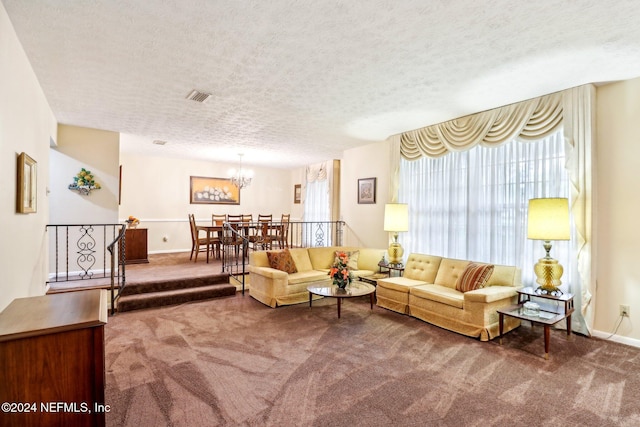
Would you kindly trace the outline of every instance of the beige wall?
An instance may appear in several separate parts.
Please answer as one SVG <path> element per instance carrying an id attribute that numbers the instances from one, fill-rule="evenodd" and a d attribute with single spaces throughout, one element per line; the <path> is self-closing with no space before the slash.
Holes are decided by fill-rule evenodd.
<path id="1" fill-rule="evenodd" d="M 238 166 L 234 164 L 156 157 L 145 157 L 133 154 L 122 153 L 120 159 L 122 167 L 122 198 L 120 208 L 120 218 L 122 222 L 131 215 L 141 219 L 140 227 L 148 228 L 148 242 L 149 252 L 166 252 L 191 250 L 191 241 L 187 215 L 193 213 L 200 224 L 211 224 L 211 214 L 253 214 L 255 220 L 259 214 L 270 214 L 279 219 L 282 213 L 292 213 L 293 207 L 293 176 L 291 171 L 271 168 L 244 166 L 253 170 L 254 176 L 252 184 L 241 191 L 240 205 L 214 205 L 190 204 L 189 196 L 190 176 L 227 177 L 230 169 Z M 123 139 L 128 137 L 122 134 Z"/>
<path id="2" fill-rule="evenodd" d="M 341 204 L 342 218 L 346 223 L 348 228 L 345 238 L 345 245 L 360 246 L 376 248 L 387 248 L 389 241 L 388 233 L 383 231 L 384 206 L 389 200 L 390 150 L 391 146 L 388 142 L 384 141 L 365 146 L 346 150 L 343 155 L 342 166 L 342 173 Z M 376 199 L 376 204 L 357 204 L 357 185 L 358 179 L 369 178 L 377 178 Z"/>
<path id="3" fill-rule="evenodd" d="M 50 167 L 50 224 L 60 224 L 105 223 L 118 223 L 119 137 L 118 132 L 112 132 L 65 125 L 59 125 L 57 146 L 51 149 Z M 83 168 L 91 172 L 97 182 L 101 185 L 101 189 L 92 191 L 89 195 L 82 195 L 75 191 L 69 190 L 68 186 L 73 183 L 73 178 Z"/>
<path id="4" fill-rule="evenodd" d="M 57 145 L 50 150 L 50 189 L 49 200 L 50 206 L 49 225 L 105 224 L 118 224 L 118 187 L 119 133 L 66 125 L 58 125 Z M 77 247 L 77 242 L 87 238 L 78 226 L 58 230 L 49 226 L 49 272 L 53 280 L 54 274 L 68 271 L 71 275 L 79 273 L 82 266 L 86 267 L 91 264 L 100 272 L 109 262 L 109 258 L 105 259 L 104 229 L 95 226 L 88 234 L 96 244 L 91 260 L 73 250 L 67 252 L 67 236 L 71 247 Z M 68 188 L 82 168 L 90 171 L 101 188 L 92 191 L 86 196 Z M 115 238 L 115 230 L 109 229 L 106 245 Z"/>
<path id="5" fill-rule="evenodd" d="M 3 6 L 0 2 L 0 184 L 0 261 L 2 276 L 0 283 L 0 310 L 4 309 L 13 299 L 44 294 L 47 265 L 47 240 L 45 230 L 49 214 L 46 190 L 48 186 L 50 140 L 55 140 L 57 123 L 36 77 L 17 38 Z M 16 190 L 17 156 L 24 151 L 37 162 L 37 213 L 17 215 L 15 206 Z"/>
<path id="6" fill-rule="evenodd" d="M 635 345 L 640 344 L 640 307 L 640 271 L 637 267 L 640 251 L 640 226 L 638 220 L 640 209 L 640 171 L 638 167 L 640 156 L 640 78 L 602 86 L 597 89 L 597 174 L 598 208 L 596 224 L 598 237 L 597 258 L 597 288 L 595 329 L 611 334 L 619 318 L 619 304 L 629 305 L 631 310 L 630 319 L 624 319 L 616 335 L 636 340 Z"/>

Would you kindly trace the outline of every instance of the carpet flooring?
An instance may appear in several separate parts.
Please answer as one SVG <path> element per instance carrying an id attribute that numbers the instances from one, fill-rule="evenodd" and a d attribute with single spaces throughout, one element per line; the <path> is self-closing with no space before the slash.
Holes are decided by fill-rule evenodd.
<path id="1" fill-rule="evenodd" d="M 370 310 L 367 299 L 351 299 L 343 303 L 341 320 L 337 318 L 335 299 L 316 301 L 311 309 L 305 304 L 270 309 L 250 297 L 239 296 L 124 313 L 109 318 L 105 331 L 106 347 L 106 403 L 112 407 L 106 418 L 108 426 L 512 426 L 640 426 L 640 349 L 574 334 L 568 342 L 564 331 L 551 331 L 550 360 L 543 359 L 543 328 L 524 325 L 506 335 L 501 346 L 497 341 L 481 342 L 378 307 Z"/>
<path id="2" fill-rule="evenodd" d="M 150 257 L 148 264 L 135 264 L 127 267 L 127 285 L 122 291 L 117 303 L 117 311 L 121 312 L 182 303 L 198 300 L 235 295 L 236 291 L 236 286 L 229 283 L 229 275 L 221 272 L 221 261 L 215 261 L 215 265 L 204 262 L 194 262 L 189 259 L 189 253 L 171 253 L 167 254 L 156 254 Z"/>

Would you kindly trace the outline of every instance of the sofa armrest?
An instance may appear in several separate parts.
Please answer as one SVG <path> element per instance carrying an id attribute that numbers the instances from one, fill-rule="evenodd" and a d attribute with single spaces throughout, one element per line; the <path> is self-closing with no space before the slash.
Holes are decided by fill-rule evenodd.
<path id="1" fill-rule="evenodd" d="M 484 303 L 488 303 L 511 298 L 517 295 L 516 288 L 515 287 L 499 286 L 491 286 L 467 292 L 464 293 L 464 300 L 468 301 Z"/>

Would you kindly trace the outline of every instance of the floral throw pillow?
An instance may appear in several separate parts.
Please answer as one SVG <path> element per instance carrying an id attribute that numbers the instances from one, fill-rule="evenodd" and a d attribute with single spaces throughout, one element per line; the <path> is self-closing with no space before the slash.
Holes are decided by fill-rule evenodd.
<path id="1" fill-rule="evenodd" d="M 276 269 L 290 273 L 296 273 L 297 269 L 294 261 L 288 249 L 285 249 L 281 251 L 267 251 L 267 256 L 269 263 L 270 267 Z"/>
<path id="2" fill-rule="evenodd" d="M 456 289 L 462 293 L 478 289 L 483 288 L 486 283 L 493 272 L 494 268 L 494 265 L 488 264 L 483 264 L 471 262 L 466 268 L 456 283 Z"/>

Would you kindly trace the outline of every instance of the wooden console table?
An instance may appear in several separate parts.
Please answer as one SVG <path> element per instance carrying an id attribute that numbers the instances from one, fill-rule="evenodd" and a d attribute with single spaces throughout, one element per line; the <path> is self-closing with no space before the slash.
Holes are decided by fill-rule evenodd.
<path id="1" fill-rule="evenodd" d="M 0 314 L 0 402 L 3 406 L 0 416 L 0 426 L 105 425 L 105 413 L 108 409 L 104 400 L 105 377 L 104 326 L 107 322 L 107 290 L 89 290 L 16 299 Z"/>
<path id="2" fill-rule="evenodd" d="M 148 263 L 148 249 L 147 245 L 148 237 L 146 228 L 127 228 L 125 234 L 125 264 L 131 264 Z"/>

